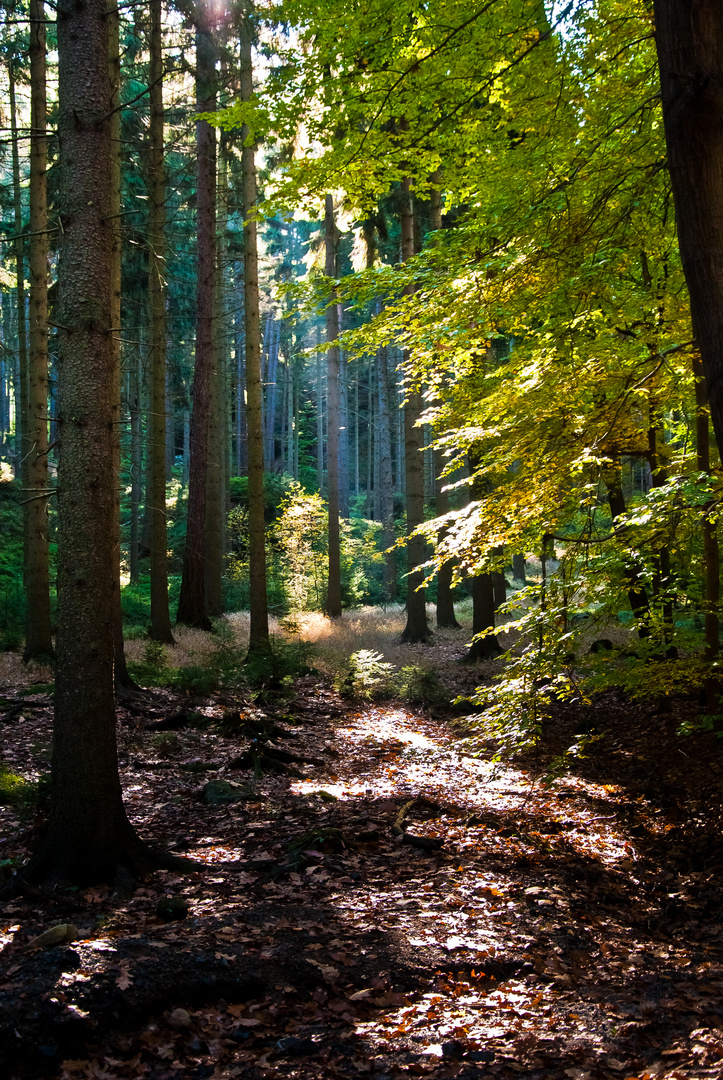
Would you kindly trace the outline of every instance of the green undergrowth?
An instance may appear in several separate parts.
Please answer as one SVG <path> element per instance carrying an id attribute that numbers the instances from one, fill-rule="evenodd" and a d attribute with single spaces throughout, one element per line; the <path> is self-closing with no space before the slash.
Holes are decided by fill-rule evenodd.
<path id="1" fill-rule="evenodd" d="M 49 799 L 50 787 L 50 774 L 44 774 L 36 781 L 30 781 L 12 772 L 4 766 L 0 765 L 0 805 L 10 805 L 27 814 L 35 813 L 43 808 Z"/>
<path id="2" fill-rule="evenodd" d="M 177 666 L 173 666 L 171 649 L 159 642 L 149 641 L 145 645 L 142 661 L 128 664 L 130 673 L 141 685 L 172 688 L 190 694 L 203 697 L 222 691 L 231 691 L 247 688 L 258 694 L 289 692 L 295 677 L 313 672 L 309 664 L 313 650 L 311 646 L 299 639 L 271 635 L 271 649 L 267 652 L 247 656 L 247 649 L 239 643 L 232 627 L 222 619 L 215 624 L 212 648 L 195 662 Z"/>
<path id="3" fill-rule="evenodd" d="M 416 664 L 405 665 L 400 668 L 385 660 L 381 653 L 370 649 L 361 649 L 349 656 L 348 666 L 335 680 L 336 689 L 344 696 L 370 701 L 397 698 L 408 704 L 442 705 L 450 701 L 433 667 Z"/>

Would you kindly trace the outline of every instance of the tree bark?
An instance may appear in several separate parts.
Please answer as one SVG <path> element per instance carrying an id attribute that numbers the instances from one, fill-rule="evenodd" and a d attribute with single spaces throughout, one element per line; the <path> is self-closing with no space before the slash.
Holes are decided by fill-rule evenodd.
<path id="1" fill-rule="evenodd" d="M 28 402 L 26 436 L 27 446 L 26 533 L 26 632 L 24 660 L 53 656 L 50 602 L 48 519 L 48 469 L 47 465 L 48 445 L 48 236 L 46 167 L 47 163 L 46 33 L 43 0 L 30 0 L 31 157 L 30 163 L 29 266 L 30 280 L 29 313 Z"/>
<path id="2" fill-rule="evenodd" d="M 341 581 L 339 503 L 339 432 L 340 420 L 339 397 L 340 393 L 338 336 L 339 332 L 338 304 L 334 293 L 326 308 L 326 338 L 329 345 L 327 352 L 327 491 L 328 513 L 328 572 L 326 612 L 331 618 L 341 617 Z M 337 254 L 338 232 L 336 228 L 332 195 L 327 193 L 325 201 L 325 274 L 328 279 L 337 279 Z"/>
<path id="3" fill-rule="evenodd" d="M 723 49 L 723 5 L 717 0 L 654 0 L 656 39 L 660 73 L 664 123 L 681 258 L 690 295 L 693 329 L 699 349 L 707 387 L 711 418 L 719 451 L 723 448 L 723 294 Z"/>
<path id="4" fill-rule="evenodd" d="M 177 615 L 177 622 L 211 630 L 206 601 L 206 531 L 207 481 L 209 446 L 209 418 L 213 356 L 213 331 L 215 264 L 214 259 L 216 159 L 214 128 L 206 121 L 198 120 L 196 126 L 197 175 L 197 314 L 191 434 L 189 487 L 185 551 Z M 198 113 L 215 110 L 216 54 L 210 25 L 205 17 L 196 30 L 196 92 Z"/>
<path id="5" fill-rule="evenodd" d="M 168 598 L 166 490 L 166 344 L 165 273 L 166 181 L 164 161 L 163 65 L 162 56 L 162 0 L 150 0 L 150 50 L 149 205 L 148 240 L 149 252 L 150 362 L 151 403 L 149 428 L 150 574 L 151 639 L 173 645 Z"/>
<path id="6" fill-rule="evenodd" d="M 59 70 L 59 102 L 58 123 L 61 183 L 60 325 L 58 428 L 60 443 L 58 488 L 58 622 L 50 820 L 41 848 L 28 869 L 33 879 L 59 879 L 82 883 L 114 879 L 120 866 L 137 875 L 150 866 L 150 857 L 129 823 L 122 803 L 115 735 L 113 614 L 115 598 L 114 547 L 115 521 L 113 428 L 116 396 L 111 343 L 111 268 L 113 237 L 111 214 L 111 143 L 110 139 L 107 0 L 59 0 L 57 11 Z"/>
<path id="7" fill-rule="evenodd" d="M 425 540 L 414 532 L 424 522 L 424 495 L 423 430 L 417 423 L 422 414 L 423 404 L 421 392 L 415 387 L 409 371 L 410 357 L 405 352 L 404 361 L 407 381 L 404 411 L 404 465 L 407 519 L 407 620 L 402 636 L 402 642 L 426 642 L 431 635 L 426 616 L 426 599 L 423 585 L 424 573 L 420 568 L 425 559 Z M 404 178 L 401 190 L 402 261 L 407 262 L 414 256 L 414 215 L 410 179 Z M 414 284 L 405 287 L 405 294 L 414 292 Z"/>
<path id="8" fill-rule="evenodd" d="M 250 622 L 249 656 L 270 653 L 265 542 L 264 495 L 263 400 L 261 377 L 261 324 L 259 300 L 256 205 L 257 197 L 255 150 L 248 128 L 245 124 L 242 133 L 242 170 L 243 208 L 245 349 L 248 474 Z M 249 101 L 253 95 L 252 40 L 253 31 L 249 12 L 246 17 L 241 36 L 240 69 L 240 95 L 242 100 Z"/>

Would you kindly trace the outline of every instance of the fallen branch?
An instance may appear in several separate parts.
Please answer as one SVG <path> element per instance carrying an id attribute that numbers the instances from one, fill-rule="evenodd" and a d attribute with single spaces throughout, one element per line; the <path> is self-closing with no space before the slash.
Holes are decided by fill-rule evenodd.
<path id="1" fill-rule="evenodd" d="M 416 797 L 403 804 L 399 811 L 391 828 L 392 833 L 396 836 L 401 838 L 403 843 L 425 850 L 440 850 L 443 846 L 443 839 L 436 837 L 425 837 L 405 832 L 404 820 L 410 809 L 418 803 L 427 805 L 435 809 L 439 808 L 437 803 L 423 797 Z"/>

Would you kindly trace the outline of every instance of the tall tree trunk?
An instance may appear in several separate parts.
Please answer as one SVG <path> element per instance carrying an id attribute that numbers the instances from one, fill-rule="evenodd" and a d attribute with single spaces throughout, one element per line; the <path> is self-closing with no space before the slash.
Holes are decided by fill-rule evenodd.
<path id="1" fill-rule="evenodd" d="M 317 437 L 316 441 L 317 459 L 317 482 L 320 494 L 324 489 L 324 470 L 325 466 L 324 439 L 324 403 L 322 363 L 320 355 L 317 351 L 316 362 L 316 405 Z M 317 328 L 317 348 L 320 343 L 320 335 Z"/>
<path id="2" fill-rule="evenodd" d="M 664 123 L 681 258 L 690 295 L 692 320 L 706 381 L 711 417 L 719 451 L 723 448 L 723 278 L 723 88 L 723 6 L 719 0 L 654 0 L 655 34 L 660 73 Z"/>
<path id="3" fill-rule="evenodd" d="M 215 269 L 214 247 L 215 239 L 216 150 L 214 129 L 206 120 L 198 120 L 196 126 L 197 173 L 197 314 L 191 431 L 189 487 L 185 551 L 177 614 L 177 622 L 211 630 L 206 604 L 206 527 L 207 479 L 209 448 L 209 414 L 212 403 L 213 325 Z M 197 112 L 202 113 L 214 111 L 216 103 L 216 53 L 209 20 L 205 17 L 196 30 L 196 82 Z"/>
<path id="4" fill-rule="evenodd" d="M 111 144 L 107 0 L 59 0 L 57 7 L 59 71 L 59 133 L 61 189 L 60 325 L 58 420 L 60 447 L 58 484 L 58 623 L 50 821 L 40 849 L 29 870 L 31 877 L 89 882 L 114 879 L 120 867 L 137 874 L 151 865 L 151 857 L 131 827 L 124 810 L 118 772 L 113 670 L 114 660 L 113 618 L 116 584 L 114 564 L 115 496 L 113 430 L 116 402 L 111 339 L 111 268 L 113 237 L 111 214 Z"/>
<path id="5" fill-rule="evenodd" d="M 28 367 L 24 262 L 25 258 L 25 246 L 23 232 L 19 146 L 15 89 L 15 75 L 14 64 L 11 59 L 8 64 L 14 221 L 14 251 L 16 262 L 17 344 L 17 370 L 15 412 L 16 450 L 16 476 L 20 477 L 24 501 L 29 497 L 29 485 L 28 464 L 30 447 L 28 441 Z M 26 585 L 28 576 L 27 563 L 29 524 L 29 502 L 23 501 L 23 578 Z"/>
<path id="6" fill-rule="evenodd" d="M 703 535 L 703 589 L 706 653 L 707 659 L 713 660 L 719 652 L 720 557 L 716 517 L 711 516 L 712 504 L 704 506 L 702 523 Z M 695 356 L 693 364 L 693 372 L 695 379 L 696 403 L 696 444 L 697 468 L 700 472 L 711 473 L 708 407 L 705 385 L 700 358 Z"/>
<path id="7" fill-rule="evenodd" d="M 165 273 L 166 181 L 164 159 L 163 65 L 162 54 L 162 0 L 150 0 L 150 50 L 149 207 L 148 242 L 149 252 L 150 362 L 151 401 L 149 429 L 150 576 L 151 639 L 173 645 L 168 598 L 166 483 L 165 451 L 166 443 L 166 344 Z"/>
<path id="8" fill-rule="evenodd" d="M 350 488 L 349 473 L 349 413 L 347 363 L 344 355 L 344 351 L 340 348 L 339 353 L 339 512 L 342 519 L 349 519 L 349 492 Z M 337 305 L 339 334 L 343 329 L 343 313 L 342 304 Z"/>
<path id="9" fill-rule="evenodd" d="M 261 325 L 259 299 L 256 207 L 257 195 L 255 148 L 249 137 L 252 133 L 244 126 L 242 136 L 244 278 L 245 352 L 248 452 L 250 628 L 249 657 L 270 652 L 265 543 L 264 496 L 263 397 L 261 378 Z M 253 95 L 252 40 L 253 30 L 249 12 L 245 18 L 241 38 L 240 67 L 240 94 L 243 101 L 250 101 Z"/>
<path id="10" fill-rule="evenodd" d="M 207 473 L 206 518 L 206 612 L 216 619 L 223 614 L 222 582 L 225 534 L 226 446 L 227 415 L 226 408 L 226 377 L 225 321 L 223 315 L 223 278 L 226 246 L 225 237 L 227 220 L 225 187 L 227 180 L 223 150 L 220 145 L 217 189 L 216 238 L 216 261 L 214 297 L 213 358 L 210 383 L 209 418 L 209 451 Z"/>
<path id="11" fill-rule="evenodd" d="M 328 574 L 326 612 L 332 618 L 341 617 L 341 581 L 339 503 L 339 431 L 340 421 L 339 398 L 339 348 L 337 342 L 339 331 L 338 306 L 335 295 L 326 308 L 326 338 L 329 345 L 327 352 L 327 491 L 328 513 Z M 327 194 L 325 201 L 325 274 L 328 279 L 335 279 L 337 275 L 337 254 L 338 232 L 336 227 L 332 194 Z"/>
<path id="12" fill-rule="evenodd" d="M 407 383 L 404 410 L 404 465 L 407 519 L 407 622 L 401 637 L 403 642 L 425 642 L 432 635 L 427 622 L 425 591 L 423 587 L 424 573 L 420 568 L 425 560 L 425 540 L 414 532 L 424 521 L 424 490 L 423 429 L 417 425 L 423 410 L 422 393 L 415 387 L 410 371 L 410 356 L 405 354 L 404 361 Z M 406 177 L 402 184 L 401 195 L 402 261 L 407 262 L 414 256 L 414 215 L 410 180 Z M 414 285 L 407 285 L 404 292 L 408 294 L 414 291 Z"/>
<path id="13" fill-rule="evenodd" d="M 46 86 L 46 38 L 43 0 L 30 0 L 31 155 L 30 164 L 29 268 L 30 275 L 27 444 L 26 541 L 26 634 L 24 660 L 53 656 L 49 582 L 48 510 L 46 494 L 48 490 L 48 297 L 47 288 L 48 256 L 46 167 L 47 163 L 46 129 L 47 119 Z"/>
<path id="14" fill-rule="evenodd" d="M 142 487 L 142 451 L 140 385 L 141 376 L 140 369 L 140 347 L 134 354 L 131 361 L 128 384 L 128 390 L 131 430 L 131 491 L 129 559 L 130 583 L 138 584 L 140 577 L 139 527 L 140 523 L 140 507 Z"/>
<path id="15" fill-rule="evenodd" d="M 459 628 L 460 625 L 456 618 L 452 593 L 452 584 L 455 561 L 448 558 L 440 567 L 437 576 L 436 624 L 440 627 Z M 445 480 L 441 477 L 444 462 L 438 451 L 433 451 L 433 472 L 435 488 L 435 508 L 437 516 L 446 515 L 450 510 L 450 502 Z M 430 230 L 438 235 L 442 227 L 442 209 L 441 174 L 439 169 L 429 178 L 433 185 L 430 194 Z M 439 542 L 443 539 L 447 530 L 443 529 L 438 534 Z"/>
<path id="16" fill-rule="evenodd" d="M 389 402 L 388 373 L 388 352 L 386 347 L 381 347 L 377 352 L 376 362 L 377 370 L 377 403 L 380 450 L 380 518 L 382 525 L 382 542 L 384 549 L 384 595 L 389 602 L 396 601 L 396 551 L 394 547 L 394 488 L 392 470 L 391 432 Z"/>
<path id="17" fill-rule="evenodd" d="M 127 669 L 124 647 L 120 584 L 120 478 L 121 456 L 120 436 L 121 424 L 121 368 L 120 345 L 121 305 L 121 227 L 120 218 L 121 196 L 120 133 L 120 83 L 119 16 L 117 4 L 112 0 L 108 12 L 108 64 L 110 88 L 110 139 L 111 161 L 110 216 L 112 235 L 111 268 L 111 319 L 110 350 L 112 369 L 113 401 L 113 424 L 111 432 L 114 478 L 113 486 L 114 506 L 113 561 L 114 586 L 113 595 L 114 676 L 116 692 L 123 694 L 138 688 Z"/>

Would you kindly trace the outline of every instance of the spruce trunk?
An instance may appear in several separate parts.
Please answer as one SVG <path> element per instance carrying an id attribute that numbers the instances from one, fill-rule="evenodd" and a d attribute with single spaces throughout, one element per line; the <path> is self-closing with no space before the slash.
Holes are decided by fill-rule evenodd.
<path id="1" fill-rule="evenodd" d="M 248 127 L 242 128 L 242 188 L 243 194 L 244 294 L 247 444 L 248 465 L 250 621 L 249 656 L 268 653 L 270 649 L 267 590 L 264 507 L 263 395 L 261 377 L 261 324 L 259 298 L 256 205 L 257 196 L 255 150 Z M 253 76 L 251 43 L 253 30 L 247 14 L 242 32 L 241 47 L 240 88 L 242 100 L 249 101 L 253 94 Z"/>
<path id="2" fill-rule="evenodd" d="M 424 572 L 420 569 L 425 560 L 425 542 L 423 537 L 416 535 L 416 529 L 424 523 L 424 486 L 423 431 L 419 423 L 423 408 L 422 396 L 411 375 L 409 354 L 404 352 L 404 365 L 406 380 L 406 394 L 404 408 L 404 465 L 407 523 L 407 622 L 401 638 L 405 642 L 425 642 L 432 635 L 427 622 L 425 590 L 423 586 Z M 410 180 L 405 177 L 401 190 L 402 261 L 407 263 L 415 253 L 414 233 L 414 215 Z M 406 285 L 405 294 L 414 292 L 414 285 Z"/>
<path id="3" fill-rule="evenodd" d="M 339 496 L 339 348 L 337 342 L 339 330 L 338 304 L 334 293 L 326 308 L 326 338 L 329 345 L 327 352 L 327 491 L 328 513 L 328 574 L 326 612 L 331 618 L 341 617 L 341 574 L 340 551 Z M 337 275 L 336 258 L 337 234 L 332 196 L 327 194 L 325 202 L 325 273 L 327 278 L 335 280 Z"/>
<path id="4" fill-rule="evenodd" d="M 48 518 L 48 287 L 48 234 L 46 169 L 47 165 L 46 128 L 47 120 L 46 79 L 46 37 L 43 0 L 30 0 L 31 155 L 30 160 L 29 270 L 30 278 L 29 313 L 28 402 L 26 435 L 27 445 L 26 532 L 26 632 L 24 660 L 53 656 L 50 604 Z"/>
<path id="5" fill-rule="evenodd" d="M 61 249 L 59 268 L 60 342 L 58 405 L 59 462 L 58 479 L 58 623 L 50 821 L 40 849 L 28 872 L 36 880 L 113 881 L 120 868 L 135 874 L 150 866 L 150 857 L 129 823 L 123 805 L 118 771 L 113 669 L 114 659 L 113 619 L 116 582 L 114 569 L 115 495 L 113 432 L 116 393 L 111 342 L 111 272 L 113 237 L 111 214 L 111 143 L 107 0 L 59 0 L 57 11 L 59 70 L 59 106 Z"/>
<path id="6" fill-rule="evenodd" d="M 162 51 L 162 0 L 150 0 L 150 82 L 149 221 L 148 232 L 149 254 L 150 365 L 151 401 L 149 428 L 150 574 L 151 639 L 173 645 L 168 598 L 166 492 L 165 460 L 166 440 L 166 321 L 164 280 L 165 272 L 166 181 L 164 162 L 163 70 Z"/>
<path id="7" fill-rule="evenodd" d="M 177 622 L 211 630 L 206 603 L 206 530 L 207 482 L 213 353 L 213 326 L 215 270 L 214 246 L 215 236 L 216 153 L 214 128 L 205 120 L 198 120 L 196 126 L 197 173 L 197 313 L 192 415 L 190 439 L 190 462 L 186 541 L 177 615 Z M 212 112 L 215 108 L 216 53 L 210 26 L 205 21 L 196 28 L 196 74 L 197 112 Z"/>

